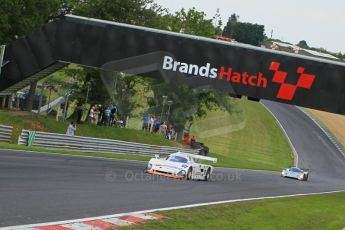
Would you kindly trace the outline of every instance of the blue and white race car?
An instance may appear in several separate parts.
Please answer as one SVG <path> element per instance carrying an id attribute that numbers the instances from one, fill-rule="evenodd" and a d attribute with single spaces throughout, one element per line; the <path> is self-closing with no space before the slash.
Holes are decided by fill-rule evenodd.
<path id="1" fill-rule="evenodd" d="M 284 177 L 294 178 L 299 180 L 302 181 L 307 181 L 308 179 L 309 174 L 309 170 L 303 170 L 297 167 L 293 167 L 289 168 L 282 170 L 281 176 Z"/>
<path id="2" fill-rule="evenodd" d="M 213 167 L 212 166 L 200 163 L 201 160 L 211 161 L 215 163 L 217 162 L 217 159 L 215 158 L 180 152 L 175 153 L 171 154 L 166 158 L 159 158 L 158 155 L 150 160 L 145 171 L 146 173 L 159 175 L 177 179 L 198 180 L 205 180 L 205 181 L 209 180 L 213 171 Z"/>

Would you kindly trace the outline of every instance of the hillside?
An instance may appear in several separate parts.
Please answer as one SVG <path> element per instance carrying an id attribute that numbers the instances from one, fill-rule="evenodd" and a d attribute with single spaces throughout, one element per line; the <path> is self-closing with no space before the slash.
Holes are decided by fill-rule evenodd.
<path id="1" fill-rule="evenodd" d="M 214 166 L 255 169 L 274 170 L 279 170 L 288 166 L 293 165 L 293 154 L 286 139 L 275 120 L 267 110 L 260 103 L 244 100 L 237 100 L 231 113 L 224 110 L 211 111 L 203 118 L 196 121 L 193 125 L 191 130 L 191 134 L 196 136 L 197 141 L 204 142 L 210 149 L 210 155 L 218 158 L 218 163 Z M 86 124 L 78 125 L 76 135 L 113 139 L 151 144 L 182 147 L 179 143 L 167 140 L 158 135 L 145 132 L 140 130 L 98 126 Z M 39 118 L 30 113 L 14 111 L 0 111 L 0 124 L 10 125 L 14 127 L 13 143 L 16 143 L 21 129 L 25 129 L 61 133 L 65 133 L 68 123 L 57 122 L 53 118 L 41 116 Z"/>
<path id="2" fill-rule="evenodd" d="M 113 139 L 126 141 L 143 143 L 166 146 L 177 146 L 181 147 L 181 145 L 175 142 L 165 139 L 159 135 L 151 134 L 141 131 L 142 130 L 125 129 L 110 127 L 98 126 L 87 124 L 83 124 L 81 125 L 77 125 L 76 135 L 83 136 L 87 136 L 101 138 Z M 17 142 L 21 129 L 25 129 L 58 133 L 66 133 L 68 123 L 63 123 L 55 121 L 53 118 L 47 117 L 37 117 L 31 113 L 12 111 L 0 111 L 0 124 L 6 125 L 10 125 L 14 127 L 14 133 L 12 138 L 12 142 L 15 143 Z"/>
<path id="3" fill-rule="evenodd" d="M 316 118 L 320 124 L 329 131 L 336 138 L 338 142 L 342 145 L 343 149 L 345 148 L 345 116 L 337 114 L 334 114 L 326 112 L 309 109 L 307 111 L 312 114 L 312 116 Z"/>
<path id="4" fill-rule="evenodd" d="M 237 112 L 229 113 L 221 110 L 210 112 L 205 118 L 198 121 L 193 125 L 191 134 L 196 136 L 197 141 L 203 142 L 210 147 L 211 155 L 219 158 L 219 166 L 226 165 L 237 168 L 265 169 L 274 170 L 278 170 L 287 166 L 293 165 L 293 154 L 286 138 L 277 124 L 275 120 L 267 110 L 259 103 L 250 101 L 244 99 L 240 101 L 240 106 Z"/>

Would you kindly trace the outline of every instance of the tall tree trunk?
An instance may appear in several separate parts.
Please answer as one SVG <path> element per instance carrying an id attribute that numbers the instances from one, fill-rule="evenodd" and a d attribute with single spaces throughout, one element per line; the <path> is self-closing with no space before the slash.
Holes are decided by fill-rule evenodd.
<path id="1" fill-rule="evenodd" d="M 26 99 L 25 106 L 25 111 L 27 111 L 31 112 L 32 110 L 34 98 L 37 85 L 37 81 L 31 83 L 28 95 Z"/>

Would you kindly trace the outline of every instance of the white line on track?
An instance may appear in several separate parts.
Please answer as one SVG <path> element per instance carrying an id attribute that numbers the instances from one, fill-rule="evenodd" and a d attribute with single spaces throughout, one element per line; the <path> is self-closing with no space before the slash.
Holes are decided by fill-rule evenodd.
<path id="1" fill-rule="evenodd" d="M 293 144 L 292 143 L 292 142 L 285 129 L 275 115 L 266 105 L 261 102 L 259 103 L 262 104 L 265 109 L 266 107 L 266 109 L 275 119 L 277 123 L 278 124 L 285 135 L 291 148 L 293 151 L 295 157 L 294 161 L 295 159 L 295 164 L 298 168 L 298 164 L 299 160 L 298 154 Z"/>
<path id="2" fill-rule="evenodd" d="M 333 191 L 313 193 L 294 194 L 290 195 L 283 195 L 263 197 L 252 198 L 238 199 L 221 201 L 201 203 L 187 205 L 170 207 L 164 208 L 153 209 L 140 211 L 125 213 L 95 217 L 79 219 L 55 222 L 41 223 L 37 224 L 25 225 L 6 227 L 0 228 L 0 230 L 15 230 L 33 228 L 41 226 L 61 225 L 65 225 L 87 221 L 102 219 L 116 218 L 117 217 L 127 215 L 133 215 L 145 213 L 151 213 L 161 211 L 167 211 L 171 210 L 191 208 L 212 205 L 224 204 L 238 202 L 251 201 L 269 199 L 287 198 L 292 197 L 308 196 L 315 195 L 331 194 L 336 193 L 345 192 L 345 190 L 340 190 L 338 191 Z"/>
<path id="3" fill-rule="evenodd" d="M 345 192 L 345 190 L 339 190 L 337 191 L 333 191 L 314 193 L 308 193 L 288 195 L 284 195 L 264 197 L 250 198 L 229 200 L 212 202 L 201 203 L 179 206 L 147 210 L 125 213 L 95 217 L 79 219 L 62 221 L 55 222 L 34 224 L 28 225 L 24 225 L 0 228 L 0 230 L 12 230 L 26 228 L 34 228 L 39 226 L 71 224 L 75 223 L 100 219 L 114 218 L 125 215 L 134 215 L 138 214 L 155 212 L 160 211 L 166 211 L 178 209 L 182 209 L 212 205 L 231 203 L 238 202 L 258 200 L 283 198 L 305 196 L 318 195 Z M 77 157 L 91 158 L 95 158 L 111 160 L 120 160 L 138 162 L 142 163 L 143 161 L 111 158 L 88 156 L 83 156 L 68 154 L 64 154 L 44 152 L 39 152 L 23 150 L 1 149 L 2 150 L 37 153 L 42 153 L 56 155 L 63 155 Z M 296 165 L 298 165 L 298 154 L 284 128 L 275 115 L 261 102 L 261 103 L 272 115 L 274 117 L 286 136 L 291 147 L 295 155 L 296 159 Z M 308 114 L 302 110 L 307 116 L 315 122 L 318 126 L 336 146 L 341 153 L 344 154 L 343 152 L 327 132 Z"/>

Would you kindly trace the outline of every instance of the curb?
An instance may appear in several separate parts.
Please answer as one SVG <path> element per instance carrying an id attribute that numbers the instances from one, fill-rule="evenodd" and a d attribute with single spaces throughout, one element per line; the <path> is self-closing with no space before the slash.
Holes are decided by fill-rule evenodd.
<path id="1" fill-rule="evenodd" d="M 148 220 L 160 220 L 164 218 L 164 216 L 153 213 L 160 211 L 168 211 L 173 210 L 199 207 L 213 205 L 225 204 L 239 202 L 250 201 L 263 200 L 270 199 L 268 200 L 283 198 L 299 197 L 308 196 L 330 194 L 345 192 L 345 190 L 338 190 L 334 191 L 330 191 L 310 193 L 306 193 L 286 195 L 280 195 L 264 197 L 258 197 L 239 199 L 228 200 L 212 202 L 201 203 L 179 206 L 163 208 L 160 208 L 142 211 L 127 213 L 96 217 L 74 220 L 46 223 L 27 225 L 14 226 L 8 227 L 0 228 L 0 230 L 103 230 L 112 227 L 114 228 L 134 224 L 142 223 Z"/>
<path id="2" fill-rule="evenodd" d="M 157 214 L 149 213 L 132 213 L 128 214 L 111 215 L 102 217 L 89 218 L 74 220 L 46 223 L 28 225 L 24 225 L 8 227 L 0 228 L 2 230 L 103 230 L 111 228 L 115 228 L 120 227 L 143 223 L 149 220 L 159 220 L 163 218 L 163 216 Z"/>

